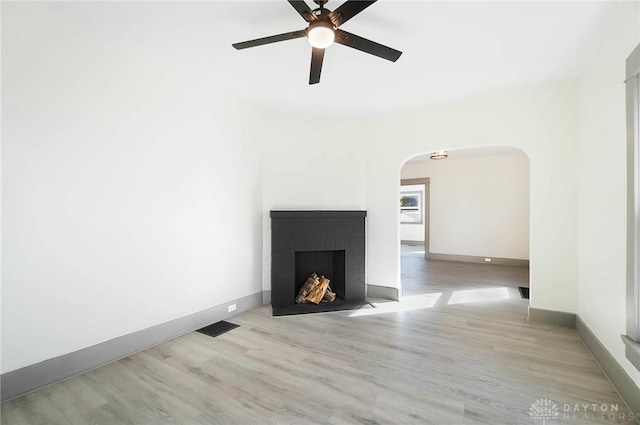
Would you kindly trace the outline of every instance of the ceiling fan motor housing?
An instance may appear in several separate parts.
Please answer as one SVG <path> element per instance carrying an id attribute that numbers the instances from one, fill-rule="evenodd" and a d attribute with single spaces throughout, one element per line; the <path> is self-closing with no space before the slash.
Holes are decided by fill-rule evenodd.
<path id="1" fill-rule="evenodd" d="M 325 19 L 329 20 L 329 15 L 331 11 L 331 10 L 324 8 L 317 8 L 312 11 L 312 12 L 317 18 L 321 19 Z"/>

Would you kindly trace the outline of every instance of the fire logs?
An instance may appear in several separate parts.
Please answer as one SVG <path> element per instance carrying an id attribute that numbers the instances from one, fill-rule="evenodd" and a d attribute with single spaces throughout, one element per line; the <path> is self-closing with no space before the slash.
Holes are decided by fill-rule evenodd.
<path id="1" fill-rule="evenodd" d="M 302 286 L 297 295 L 295 301 L 298 304 L 312 303 L 317 305 L 321 302 L 334 302 L 336 295 L 329 286 L 330 280 L 323 276 L 318 277 L 315 273 L 312 273 Z"/>

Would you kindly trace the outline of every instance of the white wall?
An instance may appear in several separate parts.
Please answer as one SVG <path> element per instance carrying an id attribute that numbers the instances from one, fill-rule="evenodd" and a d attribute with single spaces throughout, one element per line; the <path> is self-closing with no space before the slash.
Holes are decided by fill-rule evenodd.
<path id="1" fill-rule="evenodd" d="M 428 160 L 405 163 L 401 171 L 401 179 L 430 177 L 430 252 L 434 253 L 529 260 L 529 160 L 522 152 L 455 159 L 452 151 L 451 158 L 439 161 Z"/>
<path id="2" fill-rule="evenodd" d="M 282 114 L 276 111 L 264 110 L 259 123 L 261 139 L 268 142 L 264 149 L 263 160 L 263 286 L 265 290 L 270 290 L 271 232 L 269 210 L 315 210 L 366 210 L 366 180 L 365 170 L 366 156 L 362 153 L 365 148 L 363 139 L 358 136 L 363 130 L 362 125 L 359 121 L 329 114 L 323 115 L 323 119 L 312 118 L 307 114 Z"/>
<path id="3" fill-rule="evenodd" d="M 253 116 L 203 88 L 179 81 L 159 68 L 34 11 L 26 4 L 2 4 L 3 55 L 2 176 L 3 225 L 2 252 L 2 373 L 178 318 L 261 290 L 261 197 L 259 147 L 254 136 L 237 130 Z"/>
<path id="4" fill-rule="evenodd" d="M 319 121 L 316 115 L 266 113 L 270 126 L 264 129 L 263 136 L 269 143 L 264 162 L 264 288 L 269 289 L 270 229 L 267 211 L 272 208 L 298 208 L 317 209 L 350 208 L 367 210 L 367 283 L 381 286 L 400 287 L 399 225 L 397 199 L 401 165 L 415 155 L 443 149 L 457 149 L 484 146 L 514 146 L 526 153 L 530 160 L 530 179 L 531 233 L 530 250 L 531 302 L 534 307 L 572 312 L 576 309 L 577 251 L 576 219 L 577 193 L 576 187 L 577 81 L 563 81 L 437 106 L 343 120 L 328 113 Z M 326 172 L 312 172 L 323 165 Z M 311 190 L 302 190 L 303 185 Z"/>
<path id="5" fill-rule="evenodd" d="M 521 149 L 530 158 L 530 218 L 531 232 L 530 251 L 531 303 L 534 307 L 574 312 L 576 297 L 576 208 L 577 204 L 575 158 L 576 143 L 577 85 L 574 80 L 523 89 L 385 116 L 371 117 L 366 137 L 369 148 L 367 199 L 369 214 L 369 284 L 398 286 L 399 278 L 397 212 L 394 202 L 402 164 L 411 157 L 433 151 L 486 146 L 513 146 Z"/>
<path id="6" fill-rule="evenodd" d="M 587 66 L 580 84 L 579 202 L 578 227 L 579 249 L 578 278 L 578 312 L 580 316 L 639 386 L 640 374 L 626 359 L 620 335 L 626 333 L 626 133 L 625 88 L 623 82 L 625 78 L 625 59 L 640 41 L 640 10 L 637 2 L 620 4 L 617 18 L 596 54 Z"/>
<path id="7" fill-rule="evenodd" d="M 367 283 L 392 287 L 400 285 L 397 193 L 401 165 L 410 157 L 438 150 L 500 145 L 520 147 L 530 158 L 531 302 L 533 307 L 579 313 L 623 364 L 618 336 L 623 331 L 624 279 L 624 146 L 623 99 L 623 59 L 637 40 L 637 4 L 621 5 L 621 19 L 581 82 L 563 81 L 434 106 L 348 119 L 326 111 L 281 114 L 267 110 L 258 118 L 251 109 L 230 104 L 206 87 L 190 85 L 135 57 L 31 11 L 28 4 L 4 3 L 3 7 L 2 224 L 2 373 L 260 291 L 260 269 L 265 290 L 269 288 L 270 242 L 269 209 L 367 209 Z M 578 215 L 578 164 L 580 173 L 580 211 Z M 577 111 L 580 92 L 580 125 Z"/>
<path id="8" fill-rule="evenodd" d="M 419 184 L 417 185 L 404 185 L 400 186 L 400 192 L 419 192 L 421 195 L 421 200 L 422 204 L 421 208 L 422 220 L 420 223 L 403 223 L 401 214 L 400 221 L 400 239 L 403 241 L 407 241 L 424 242 L 425 238 L 425 211 L 427 199 L 425 197 L 425 184 Z"/>

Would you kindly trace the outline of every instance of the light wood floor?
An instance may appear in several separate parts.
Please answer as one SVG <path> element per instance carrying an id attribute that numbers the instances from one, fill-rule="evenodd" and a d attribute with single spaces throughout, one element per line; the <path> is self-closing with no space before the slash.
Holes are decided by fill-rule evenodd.
<path id="1" fill-rule="evenodd" d="M 375 308 L 349 312 L 271 318 L 265 305 L 229 320 L 242 326 L 214 339 L 196 332 L 2 405 L 2 425 L 173 424 L 438 424 L 542 424 L 529 415 L 531 404 L 543 397 L 554 401 L 559 409 L 559 416 L 546 424 L 571 424 L 634 423 L 620 418 L 629 412 L 573 330 L 526 323 L 527 301 L 520 299 L 515 288 L 528 280 L 525 269 L 434 261 L 428 262 L 407 250 L 402 256 L 403 278 L 406 296 L 402 303 L 374 302 Z M 619 410 L 611 421 L 600 412 L 585 411 L 567 418 L 562 406 L 582 404 L 618 405 Z"/>

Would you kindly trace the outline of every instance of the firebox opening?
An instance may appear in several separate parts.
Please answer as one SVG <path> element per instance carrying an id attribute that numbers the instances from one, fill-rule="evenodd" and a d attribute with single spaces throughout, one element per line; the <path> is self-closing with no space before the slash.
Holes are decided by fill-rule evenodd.
<path id="1" fill-rule="evenodd" d="M 319 276 L 323 275 L 330 280 L 330 287 L 336 294 L 338 299 L 345 299 L 345 282 L 346 278 L 345 269 L 345 250 L 337 250 L 333 251 L 301 251 L 295 252 L 295 289 L 291 296 L 293 300 L 308 277 L 314 272 Z"/>

